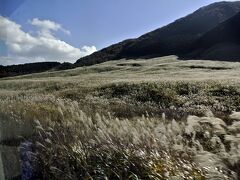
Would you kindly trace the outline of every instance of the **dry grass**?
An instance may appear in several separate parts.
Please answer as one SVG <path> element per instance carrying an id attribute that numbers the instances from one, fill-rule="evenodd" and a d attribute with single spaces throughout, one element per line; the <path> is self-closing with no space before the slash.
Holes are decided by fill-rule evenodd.
<path id="1" fill-rule="evenodd" d="M 231 111 L 240 111 L 239 106 L 240 99 L 239 82 L 240 64 L 236 63 L 201 61 L 178 61 L 174 56 L 159 59 L 130 61 L 121 60 L 109 62 L 89 67 L 84 67 L 71 70 L 36 74 L 4 79 L 0 80 L 0 115 L 2 131 L 0 138 L 9 139 L 20 135 L 32 142 L 31 163 L 35 169 L 38 176 L 44 179 L 172 179 L 177 177 L 184 179 L 238 179 L 240 175 L 240 142 L 239 138 L 240 130 L 239 123 L 240 115 Z"/>
<path id="2" fill-rule="evenodd" d="M 14 111 L 9 107 L 7 111 L 1 112 L 1 115 L 5 114 L 5 120 L 21 124 L 25 127 L 28 123 L 34 125 L 33 132 L 34 136 L 30 139 L 33 143 L 32 165 L 37 170 L 36 174 L 43 179 L 77 179 L 83 178 L 102 179 L 106 178 L 111 179 L 164 179 L 175 176 L 187 179 L 210 179 L 214 178 L 237 179 L 239 176 L 239 164 L 240 160 L 239 137 L 240 130 L 239 123 L 239 113 L 235 113 L 228 118 L 233 121 L 228 125 L 222 120 L 213 116 L 210 112 L 206 117 L 189 116 L 185 121 L 166 120 L 164 114 L 162 118 L 153 118 L 146 116 L 140 118 L 120 120 L 110 114 L 104 116 L 97 114 L 90 116 L 81 111 L 80 105 L 75 101 L 56 99 L 52 97 L 41 97 L 33 99 L 22 99 L 22 103 L 28 110 L 23 111 L 21 106 L 15 106 Z M 8 129 L 9 133 L 13 132 L 16 133 L 14 127 Z M 14 99 L 12 103 L 17 102 Z"/>

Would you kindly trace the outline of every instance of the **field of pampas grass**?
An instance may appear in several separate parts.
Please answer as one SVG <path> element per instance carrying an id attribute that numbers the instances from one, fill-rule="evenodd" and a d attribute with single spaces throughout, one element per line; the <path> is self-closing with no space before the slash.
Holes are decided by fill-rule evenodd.
<path id="1" fill-rule="evenodd" d="M 141 66 L 131 66 L 131 61 L 114 61 L 89 67 L 79 68 L 69 71 L 50 72 L 4 79 L 0 80 L 0 141 L 4 139 L 9 146 L 18 145 L 20 154 L 25 156 L 20 158 L 23 176 L 26 169 L 31 172 L 28 176 L 37 179 L 148 179 L 158 180 L 167 179 L 173 180 L 180 179 L 202 180 L 209 179 L 223 179 L 236 180 L 240 178 L 240 85 L 237 78 L 232 81 L 228 80 L 237 75 L 238 63 L 206 62 L 201 65 L 190 61 L 186 62 L 184 67 L 186 71 L 182 71 L 183 63 L 171 57 L 146 61 L 142 60 L 136 61 Z M 178 73 L 179 79 L 169 79 L 173 74 L 173 70 Z M 223 68 L 210 68 L 214 67 L 226 67 L 235 69 L 229 73 Z M 212 79 L 206 77 L 212 73 Z M 190 68 L 194 65 L 194 71 Z"/>
<path id="2" fill-rule="evenodd" d="M 32 109 L 32 119 L 29 119 L 28 111 L 22 114 L 14 115 L 15 123 L 23 123 L 25 128 L 30 122 L 33 126 L 33 134 L 28 140 L 32 143 L 30 163 L 31 167 L 35 167 L 35 175 L 43 179 L 155 179 L 172 179 L 176 178 L 185 179 L 238 179 L 240 176 L 240 134 L 239 113 L 235 112 L 230 115 L 227 123 L 208 112 L 208 116 L 200 117 L 190 115 L 184 120 L 179 121 L 174 119 L 170 120 L 166 119 L 164 114 L 159 118 L 144 116 L 133 119 L 121 119 L 114 117 L 109 114 L 107 116 L 99 114 L 89 116 L 81 110 L 81 108 L 76 101 L 48 98 L 45 103 L 47 108 L 43 110 L 41 108 L 37 111 Z M 15 132 L 15 128 L 8 132 Z"/>

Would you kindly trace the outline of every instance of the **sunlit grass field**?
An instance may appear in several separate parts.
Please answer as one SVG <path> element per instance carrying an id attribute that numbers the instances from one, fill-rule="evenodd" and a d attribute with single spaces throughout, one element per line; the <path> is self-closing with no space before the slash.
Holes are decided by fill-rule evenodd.
<path id="1" fill-rule="evenodd" d="M 0 138 L 9 139 L 20 136 L 24 139 L 33 142 L 32 156 L 30 164 L 34 167 L 36 176 L 46 179 L 180 179 L 240 179 L 240 112 L 240 79 L 240 63 L 213 61 L 181 61 L 174 56 L 162 57 L 163 58 L 113 61 L 91 66 L 62 71 L 55 71 L 1 79 L 0 84 L 0 124 L 2 128 Z"/>

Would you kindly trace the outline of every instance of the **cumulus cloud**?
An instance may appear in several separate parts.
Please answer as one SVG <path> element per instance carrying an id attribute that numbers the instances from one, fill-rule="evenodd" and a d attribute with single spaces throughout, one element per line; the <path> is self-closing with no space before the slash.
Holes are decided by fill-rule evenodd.
<path id="1" fill-rule="evenodd" d="M 35 36 L 22 30 L 20 25 L 12 21 L 7 18 L 0 16 L 0 40 L 5 43 L 9 52 L 9 57 L 0 57 L 0 61 L 1 65 L 4 60 L 8 59 L 8 63 L 12 59 L 13 63 L 33 62 L 42 61 L 58 61 L 62 62 L 66 61 L 73 62 L 77 59 L 84 56 L 88 55 L 96 51 L 96 46 L 84 46 L 81 48 L 76 48 L 65 42 L 56 37 L 53 32 L 60 31 L 70 35 L 70 31 L 66 30 L 59 24 L 55 22 L 48 20 L 40 20 L 37 18 L 32 19 L 34 20 L 29 21 L 32 25 L 37 27 L 37 35 Z"/>

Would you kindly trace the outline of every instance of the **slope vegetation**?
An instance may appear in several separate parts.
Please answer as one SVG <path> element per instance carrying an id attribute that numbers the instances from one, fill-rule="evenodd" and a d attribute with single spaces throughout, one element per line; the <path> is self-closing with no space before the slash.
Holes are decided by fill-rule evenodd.
<path id="1" fill-rule="evenodd" d="M 240 59 L 240 33 L 239 35 L 240 29 L 240 13 L 238 13 L 238 14 L 226 21 L 222 23 L 212 30 L 203 35 L 202 37 L 193 44 L 189 54 L 184 56 L 186 57 L 185 58 L 203 59 L 220 60 L 239 61 Z"/>
<path id="2" fill-rule="evenodd" d="M 0 84 L 0 146 L 12 145 L 17 143 L 31 141 L 31 148 L 25 148 L 23 153 L 31 154 L 30 158 L 21 158 L 22 167 L 33 167 L 34 179 L 152 179 L 156 180 L 169 179 L 223 179 L 236 180 L 240 178 L 240 106 L 240 63 L 236 62 L 208 61 L 181 61 L 171 56 L 161 58 L 111 61 L 91 66 L 62 71 L 47 72 L 1 79 Z M 14 167 L 13 161 L 8 160 L 8 163 Z M 17 141 L 13 141 L 12 137 L 18 137 Z"/>

